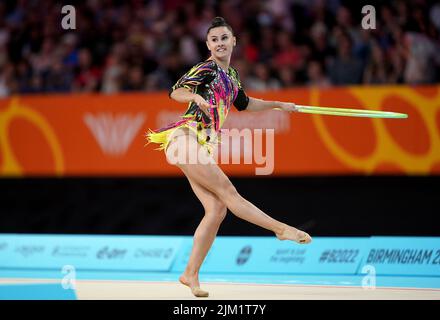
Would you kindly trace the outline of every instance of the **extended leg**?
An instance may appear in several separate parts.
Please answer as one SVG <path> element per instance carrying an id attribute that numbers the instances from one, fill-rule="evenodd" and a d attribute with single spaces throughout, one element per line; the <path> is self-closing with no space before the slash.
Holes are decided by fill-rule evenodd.
<path id="1" fill-rule="evenodd" d="M 242 197 L 237 191 L 228 178 L 219 167 L 216 163 L 206 164 L 199 163 L 191 164 L 187 162 L 177 164 L 179 168 L 183 171 L 188 178 L 210 191 L 220 199 L 232 213 L 241 218 L 269 230 L 273 231 L 280 240 L 284 240 L 288 239 L 301 243 L 307 243 L 311 242 L 311 238 L 308 234 L 304 232 L 274 219 L 262 211 L 254 205 Z M 189 158 L 189 154 L 200 154 L 204 150 L 200 150 L 201 146 L 197 143 L 187 144 L 183 140 L 176 140 L 176 143 L 182 143 L 182 148 L 178 148 L 176 152 L 184 152 L 182 159 Z M 188 139 L 196 139 L 189 135 Z"/>
<path id="2" fill-rule="evenodd" d="M 200 288 L 198 276 L 199 276 L 199 270 L 215 238 L 221 223 L 226 215 L 227 209 L 225 205 L 211 192 L 196 182 L 188 178 L 191 186 L 194 192 L 202 204 L 205 210 L 205 214 L 194 234 L 192 251 L 186 268 L 184 272 L 179 278 L 180 282 L 190 287 L 194 295 L 198 297 L 207 297 L 208 293 Z"/>

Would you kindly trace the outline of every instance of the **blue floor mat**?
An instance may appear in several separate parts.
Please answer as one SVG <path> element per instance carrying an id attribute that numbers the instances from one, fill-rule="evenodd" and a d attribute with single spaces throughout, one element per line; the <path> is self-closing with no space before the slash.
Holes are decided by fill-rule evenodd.
<path id="1" fill-rule="evenodd" d="M 65 289 L 58 283 L 52 283 L 48 284 L 0 284 L 0 300 L 77 300 L 75 290 L 71 289 Z"/>

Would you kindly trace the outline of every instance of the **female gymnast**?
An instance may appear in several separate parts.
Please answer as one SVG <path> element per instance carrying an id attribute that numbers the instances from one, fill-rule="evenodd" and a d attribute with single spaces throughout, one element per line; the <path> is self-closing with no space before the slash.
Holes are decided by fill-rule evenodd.
<path id="1" fill-rule="evenodd" d="M 194 234 L 192 251 L 186 268 L 178 281 L 189 287 L 195 297 L 208 297 L 208 292 L 200 289 L 199 270 L 214 240 L 228 209 L 238 217 L 271 231 L 281 240 L 291 240 L 301 244 L 310 243 L 312 239 L 307 233 L 272 218 L 240 195 L 231 182 L 215 162 L 189 163 L 190 155 L 201 155 L 206 158 L 212 158 L 213 147 L 216 142 L 214 135 L 218 134 L 232 104 L 239 110 L 260 111 L 276 108 L 289 112 L 296 112 L 296 104 L 276 101 L 266 101 L 247 96 L 242 87 L 237 70 L 230 66 L 231 55 L 236 42 L 232 29 L 222 17 L 215 17 L 208 29 L 206 43 L 211 56 L 206 60 L 197 64 L 178 80 L 170 91 L 170 97 L 179 102 L 188 104 L 188 108 L 181 120 L 155 131 L 149 130 L 146 141 L 160 144 L 158 150 L 164 150 L 169 164 L 176 156 L 185 160 L 173 164 L 180 168 L 187 178 L 194 192 L 204 207 L 204 216 Z"/>

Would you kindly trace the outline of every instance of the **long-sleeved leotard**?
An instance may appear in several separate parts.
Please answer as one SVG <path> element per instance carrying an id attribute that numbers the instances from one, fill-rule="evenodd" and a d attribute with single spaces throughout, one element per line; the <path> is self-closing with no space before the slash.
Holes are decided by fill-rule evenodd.
<path id="1" fill-rule="evenodd" d="M 170 124 L 165 127 L 155 130 L 149 130 L 146 136 L 148 143 L 156 143 L 161 144 L 157 150 L 165 150 L 168 144 L 171 134 L 177 129 L 181 127 L 186 127 L 196 133 L 200 144 L 207 147 L 211 154 L 213 145 L 218 139 L 212 139 L 213 136 L 218 136 L 220 130 L 225 120 L 232 105 L 239 111 L 246 110 L 249 100 L 241 84 L 237 70 L 230 66 L 226 72 L 213 60 L 208 59 L 192 67 L 186 74 L 182 76 L 170 90 L 169 94 L 176 89 L 181 88 L 185 88 L 192 92 L 201 96 L 212 106 L 209 110 L 209 117 L 200 109 L 196 103 L 190 102 L 186 111 L 179 121 Z"/>

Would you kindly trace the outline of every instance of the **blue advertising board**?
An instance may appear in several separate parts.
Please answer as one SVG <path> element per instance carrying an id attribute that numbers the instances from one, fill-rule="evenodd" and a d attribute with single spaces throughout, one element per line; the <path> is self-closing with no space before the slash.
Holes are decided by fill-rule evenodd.
<path id="1" fill-rule="evenodd" d="M 237 237 L 219 236 L 215 240 L 201 268 L 200 273 L 273 274 L 324 274 L 361 275 L 368 271 L 380 275 L 440 276 L 440 237 L 370 237 L 366 238 L 332 237 L 314 237 L 311 244 L 301 245 L 291 241 L 281 241 L 274 237 Z M 0 277 L 4 269 L 43 269 L 63 271 L 73 267 L 78 270 L 107 271 L 139 271 L 182 272 L 185 268 L 189 258 L 193 244 L 193 238 L 189 236 L 139 236 L 97 235 L 40 235 L 18 234 L 0 234 Z"/>
<path id="2" fill-rule="evenodd" d="M 67 265 L 73 266 L 75 269 L 94 270 L 169 271 L 182 241 L 182 237 L 157 236 L 83 235 L 31 235 L 1 234 L 0 239 L 0 268 L 28 268 L 61 269 Z"/>
<path id="3" fill-rule="evenodd" d="M 440 237 L 371 237 L 368 251 L 366 252 L 362 262 L 362 266 L 373 266 L 377 275 L 412 275 L 435 276 L 440 276 Z"/>
<path id="4" fill-rule="evenodd" d="M 295 274 L 356 274 L 364 254 L 368 249 L 368 238 L 334 238 L 314 237 L 312 244 L 300 245 L 290 241 L 281 241 L 274 237 L 217 237 L 202 266 L 200 272 L 213 273 L 217 272 L 228 273 L 250 273 Z M 192 245 L 192 239 L 186 239 L 182 244 L 182 249 L 176 259 L 171 271 L 179 272 L 183 271 L 188 260 Z"/>

